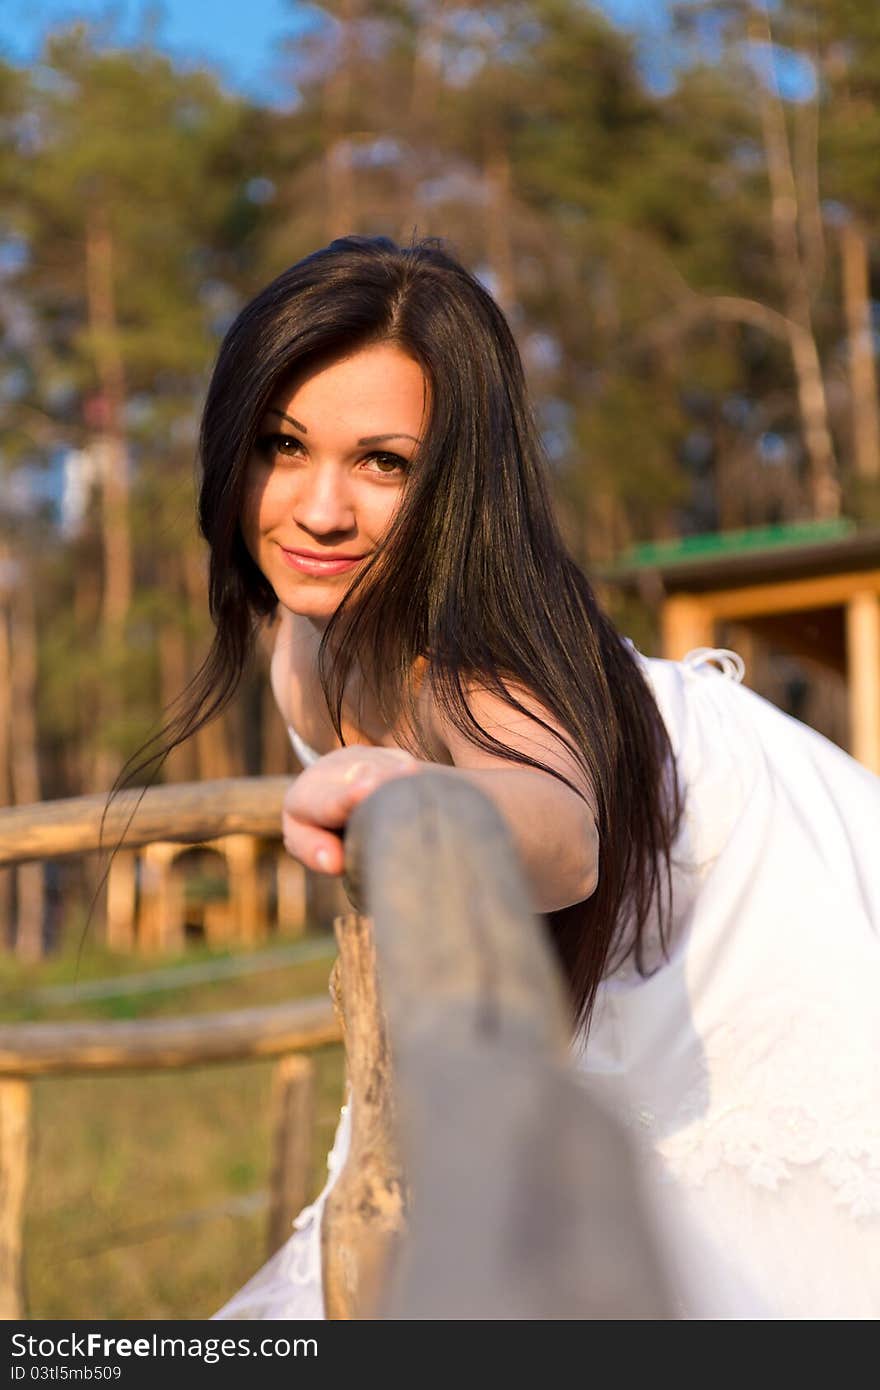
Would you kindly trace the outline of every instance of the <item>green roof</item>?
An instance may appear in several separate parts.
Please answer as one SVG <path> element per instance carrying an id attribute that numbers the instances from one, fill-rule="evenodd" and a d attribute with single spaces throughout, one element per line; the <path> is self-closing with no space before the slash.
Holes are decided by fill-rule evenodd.
<path id="1" fill-rule="evenodd" d="M 613 574 L 616 570 L 661 567 L 707 558 L 738 555 L 827 541 L 838 541 L 853 534 L 857 529 L 856 522 L 847 519 L 781 524 L 748 529 L 700 534 L 669 541 L 639 543 L 619 555 L 609 573 Z"/>

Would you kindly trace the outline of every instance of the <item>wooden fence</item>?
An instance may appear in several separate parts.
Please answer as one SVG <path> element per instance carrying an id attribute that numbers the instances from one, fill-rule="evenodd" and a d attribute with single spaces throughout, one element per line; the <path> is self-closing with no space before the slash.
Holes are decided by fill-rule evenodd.
<path id="1" fill-rule="evenodd" d="M 505 823 L 488 798 L 465 781 L 430 772 L 384 784 L 357 808 L 347 827 L 345 884 L 356 913 L 336 919 L 347 1060 L 352 1089 L 350 1156 L 328 1197 L 322 1227 L 324 1291 L 328 1317 L 547 1319 L 664 1318 L 674 1316 L 664 1257 L 644 1202 L 629 1141 L 619 1123 L 595 1102 L 570 1060 L 571 1020 L 564 986 L 543 921 L 532 913 L 527 886 Z"/>
<path id="2" fill-rule="evenodd" d="M 319 998 L 281 1005 L 222 1013 L 128 1022 L 7 1025 L 0 1028 L 0 1319 L 21 1318 L 25 1311 L 23 1231 L 30 1141 L 30 1083 L 37 1077 L 166 1069 L 270 1057 L 277 1058 L 272 1087 L 272 1148 L 267 1253 L 272 1254 L 288 1235 L 292 1218 L 308 1200 L 311 1142 L 315 1116 L 315 1078 L 311 1050 L 341 1041 L 340 1023 L 329 1000 Z"/>
<path id="3" fill-rule="evenodd" d="M 176 1064 L 278 1054 L 294 1079 L 275 1130 L 276 1163 L 271 1230 L 286 1231 L 299 1169 L 295 1155 L 312 1126 L 302 1052 L 335 1039 L 341 1023 L 351 1089 L 351 1152 L 327 1199 L 322 1225 L 323 1292 L 329 1318 L 663 1318 L 673 1316 L 662 1254 L 643 1203 L 629 1142 L 616 1121 L 596 1104 L 569 1060 L 570 1022 L 564 987 L 542 921 L 530 912 L 528 891 L 505 824 L 491 802 L 470 783 L 430 772 L 384 784 L 358 807 L 347 825 L 345 889 L 354 911 L 334 919 L 339 956 L 331 982 L 339 1017 L 322 1000 L 226 1017 L 214 1032 L 208 1018 L 101 1025 L 29 1025 L 28 1045 L 0 1051 L 4 1109 L 0 1118 L 0 1178 L 5 1212 L 0 1240 L 1 1277 L 12 1290 L 20 1252 L 28 1075 L 88 1067 Z M 130 822 L 126 843 L 144 843 L 152 835 L 189 840 L 277 825 L 286 779 L 151 790 Z M 24 808 L 0 814 L 5 861 L 97 847 L 97 823 L 66 802 L 66 809 Z"/>
<path id="4" fill-rule="evenodd" d="M 271 1254 L 289 1234 L 291 1219 L 307 1200 L 315 1106 L 314 1049 L 342 1041 L 340 1019 L 328 997 L 268 1007 L 213 1014 L 129 1022 L 0 1025 L 0 1318 L 20 1318 L 24 1312 L 23 1229 L 28 1173 L 32 1081 L 37 1077 L 166 1069 L 263 1058 L 277 1058 L 272 1089 L 273 1122 L 267 1248 Z M 141 792 L 123 791 L 101 824 L 107 798 L 99 795 L 0 810 L 0 865 L 63 857 L 113 846 L 123 834 L 129 849 L 167 839 L 190 844 L 229 834 L 279 835 L 281 806 L 289 778 L 251 778 L 164 786 Z"/>

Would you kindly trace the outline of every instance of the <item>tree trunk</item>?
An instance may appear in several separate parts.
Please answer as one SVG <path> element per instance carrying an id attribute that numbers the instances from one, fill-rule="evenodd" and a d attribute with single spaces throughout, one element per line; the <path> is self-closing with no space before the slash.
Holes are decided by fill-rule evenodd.
<path id="1" fill-rule="evenodd" d="M 435 55 L 450 8 L 450 0 L 435 0 L 423 14 L 420 26 L 414 40 L 412 72 L 408 119 L 408 157 L 401 163 L 401 198 L 403 209 L 399 234 L 401 242 L 407 242 L 415 231 L 420 236 L 429 235 L 429 212 L 419 195 L 420 183 L 426 172 L 426 162 L 435 148 L 439 96 L 441 85 L 441 70 Z"/>
<path id="2" fill-rule="evenodd" d="M 825 387 L 813 326 L 807 262 L 801 248 L 798 226 L 800 209 L 799 191 L 794 174 L 784 108 L 771 62 L 768 73 L 757 76 L 758 102 L 771 196 L 771 221 L 774 251 L 790 328 L 789 339 L 797 381 L 798 399 L 810 472 L 811 507 L 814 515 L 823 520 L 840 514 L 840 489 L 836 459 L 829 425 Z M 749 39 L 772 50 L 772 33 L 766 12 L 753 11 L 749 21 Z"/>
<path id="3" fill-rule="evenodd" d="M 509 314 L 515 303 L 515 285 L 514 262 L 511 232 L 512 212 L 512 184 L 510 156 L 501 132 L 493 128 L 488 135 L 484 176 L 488 191 L 486 237 L 489 262 L 497 278 L 495 297 L 504 312 Z"/>
<path id="4" fill-rule="evenodd" d="M 11 670 L 11 779 L 15 803 L 22 805 L 35 804 L 41 800 L 36 711 L 37 689 L 37 640 L 34 598 L 30 575 L 23 571 L 20 582 L 13 593 L 11 616 L 11 650 L 14 657 Z M 24 961 L 37 961 L 43 956 L 44 876 L 43 864 L 37 862 L 18 866 L 17 873 L 16 952 Z"/>
<path id="5" fill-rule="evenodd" d="M 97 786 L 97 750 L 95 744 L 96 733 L 94 713 L 97 702 L 93 670 L 87 674 L 81 673 L 76 683 L 75 696 L 78 702 L 77 737 L 65 751 L 69 795 L 86 795 Z M 77 641 L 91 648 L 100 635 L 101 584 L 97 566 L 89 563 L 91 557 L 80 552 L 73 555 L 74 578 L 73 601 L 73 614 Z"/>
<path id="6" fill-rule="evenodd" d="M 233 761 L 230 752 L 227 724 L 224 718 L 218 718 L 199 730 L 195 736 L 196 755 L 198 768 L 198 781 L 213 780 L 232 776 Z M 191 612 L 206 608 L 206 579 L 197 550 L 191 546 L 185 550 L 183 560 L 184 583 Z"/>
<path id="7" fill-rule="evenodd" d="M 819 132 L 819 102 L 817 96 L 811 100 L 798 103 L 794 110 L 794 175 L 798 191 L 800 235 L 805 277 L 812 293 L 818 293 L 824 278 L 826 263 L 825 238 L 819 172 L 818 142 Z"/>
<path id="8" fill-rule="evenodd" d="M 190 679 L 189 658 L 185 633 L 177 621 L 172 619 L 163 622 L 159 632 L 158 645 L 161 697 L 163 708 L 163 719 L 167 719 L 172 706 L 185 689 Z M 194 782 L 198 777 L 198 762 L 196 748 L 192 742 L 187 741 L 171 751 L 165 764 L 165 770 L 170 781 Z M 180 589 L 180 563 L 177 555 L 163 558 L 160 580 L 164 592 L 173 598 L 176 611 L 180 611 L 183 607 Z"/>
<path id="9" fill-rule="evenodd" d="M 341 28 L 340 53 L 326 87 L 324 110 L 324 159 L 327 205 L 327 240 L 349 234 L 355 230 L 355 196 L 351 133 L 352 79 L 357 53 L 355 25 L 359 17 L 361 0 L 341 0 L 339 7 L 339 21 Z"/>
<path id="10" fill-rule="evenodd" d="M 125 394 L 124 370 L 117 325 L 113 238 L 103 206 L 97 201 L 86 216 L 86 266 L 88 319 L 100 396 L 94 407 L 96 436 L 91 448 L 99 455 L 102 496 L 102 537 L 104 568 L 101 619 L 101 643 L 104 655 L 104 675 L 98 721 L 102 728 L 117 721 L 122 711 L 122 695 L 115 671 L 119 666 L 133 587 L 133 566 L 129 506 L 128 460 L 123 417 Z M 103 744 L 99 749 L 96 768 L 98 788 L 110 788 L 118 767 L 118 756 Z"/>
<path id="11" fill-rule="evenodd" d="M 861 479 L 875 481 L 880 479 L 880 408 L 871 319 L 870 272 L 869 246 L 865 229 L 856 221 L 843 222 L 840 232 L 842 275 L 849 355 L 850 402 L 851 406 L 853 462 L 856 475 Z"/>
<path id="12" fill-rule="evenodd" d="M 0 804 L 7 806 L 12 804 L 12 795 L 9 736 L 11 725 L 12 698 L 11 683 L 11 652 L 9 632 L 9 610 L 5 595 L 0 595 L 3 600 L 0 604 Z M 12 945 L 14 937 L 12 916 L 14 883 L 12 869 L 4 868 L 0 870 L 0 948 Z M 9 551 L 0 546 L 0 571 L 10 565 Z"/>

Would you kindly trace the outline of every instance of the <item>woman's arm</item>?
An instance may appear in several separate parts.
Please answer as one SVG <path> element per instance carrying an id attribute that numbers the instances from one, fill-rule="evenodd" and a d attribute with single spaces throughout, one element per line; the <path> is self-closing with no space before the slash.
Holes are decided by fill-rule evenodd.
<path id="1" fill-rule="evenodd" d="M 427 770 L 446 776 L 464 777 L 490 798 L 507 824 L 531 890 L 534 911 L 548 913 L 588 898 L 598 883 L 599 851 L 593 792 L 576 760 L 550 733 L 494 695 L 475 687 L 466 688 L 467 702 L 480 725 L 506 748 L 521 751 L 564 774 L 583 794 L 583 798 L 547 772 L 526 767 L 470 744 L 436 706 L 426 683 L 422 681 L 418 702 L 420 723 L 427 742 L 444 762 L 418 760 L 401 749 L 354 744 L 327 753 L 295 780 L 286 796 L 282 820 L 285 846 L 292 855 L 317 872 L 338 876 L 343 870 L 344 851 L 340 834 L 355 806 L 386 780 Z M 561 733 L 561 726 L 532 694 L 517 687 L 514 692 L 520 703 Z M 283 714 L 290 720 L 281 698 L 288 688 L 285 680 L 276 695 Z"/>
<path id="2" fill-rule="evenodd" d="M 574 757 L 549 732 L 493 694 L 470 685 L 466 691 L 469 708 L 484 730 L 509 748 L 519 750 L 564 774 L 586 796 L 586 802 L 566 785 L 545 772 L 519 765 L 472 745 L 441 712 L 423 686 L 419 710 L 429 724 L 433 737 L 448 751 L 454 767 L 430 765 L 432 770 L 448 776 L 465 777 L 493 801 L 509 828 L 532 891 L 534 910 L 544 914 L 589 898 L 598 884 L 599 850 L 593 791 Z M 511 691 L 524 706 L 562 734 L 562 726 L 531 693 L 517 686 Z"/>

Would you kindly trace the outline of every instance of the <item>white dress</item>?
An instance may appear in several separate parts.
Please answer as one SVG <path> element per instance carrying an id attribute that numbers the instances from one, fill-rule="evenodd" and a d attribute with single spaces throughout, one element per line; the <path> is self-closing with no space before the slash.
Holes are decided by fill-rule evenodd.
<path id="1" fill-rule="evenodd" d="M 673 852 L 673 926 L 670 959 L 645 979 L 629 964 L 603 982 L 588 1043 L 576 1040 L 571 1053 L 583 1082 L 617 1110 L 633 1134 L 653 1208 L 665 1234 L 669 1267 L 680 1315 L 687 1318 L 880 1318 L 880 780 L 834 745 L 742 685 L 742 662 L 735 653 L 698 649 L 680 663 L 639 657 L 669 732 L 687 800 L 684 822 Z M 296 1219 L 290 1240 L 216 1316 L 220 1318 L 322 1318 L 320 1224 L 324 1200 L 348 1152 L 351 1104 L 343 1107 L 323 1192 Z M 303 762 L 317 757 L 290 731 Z"/>

